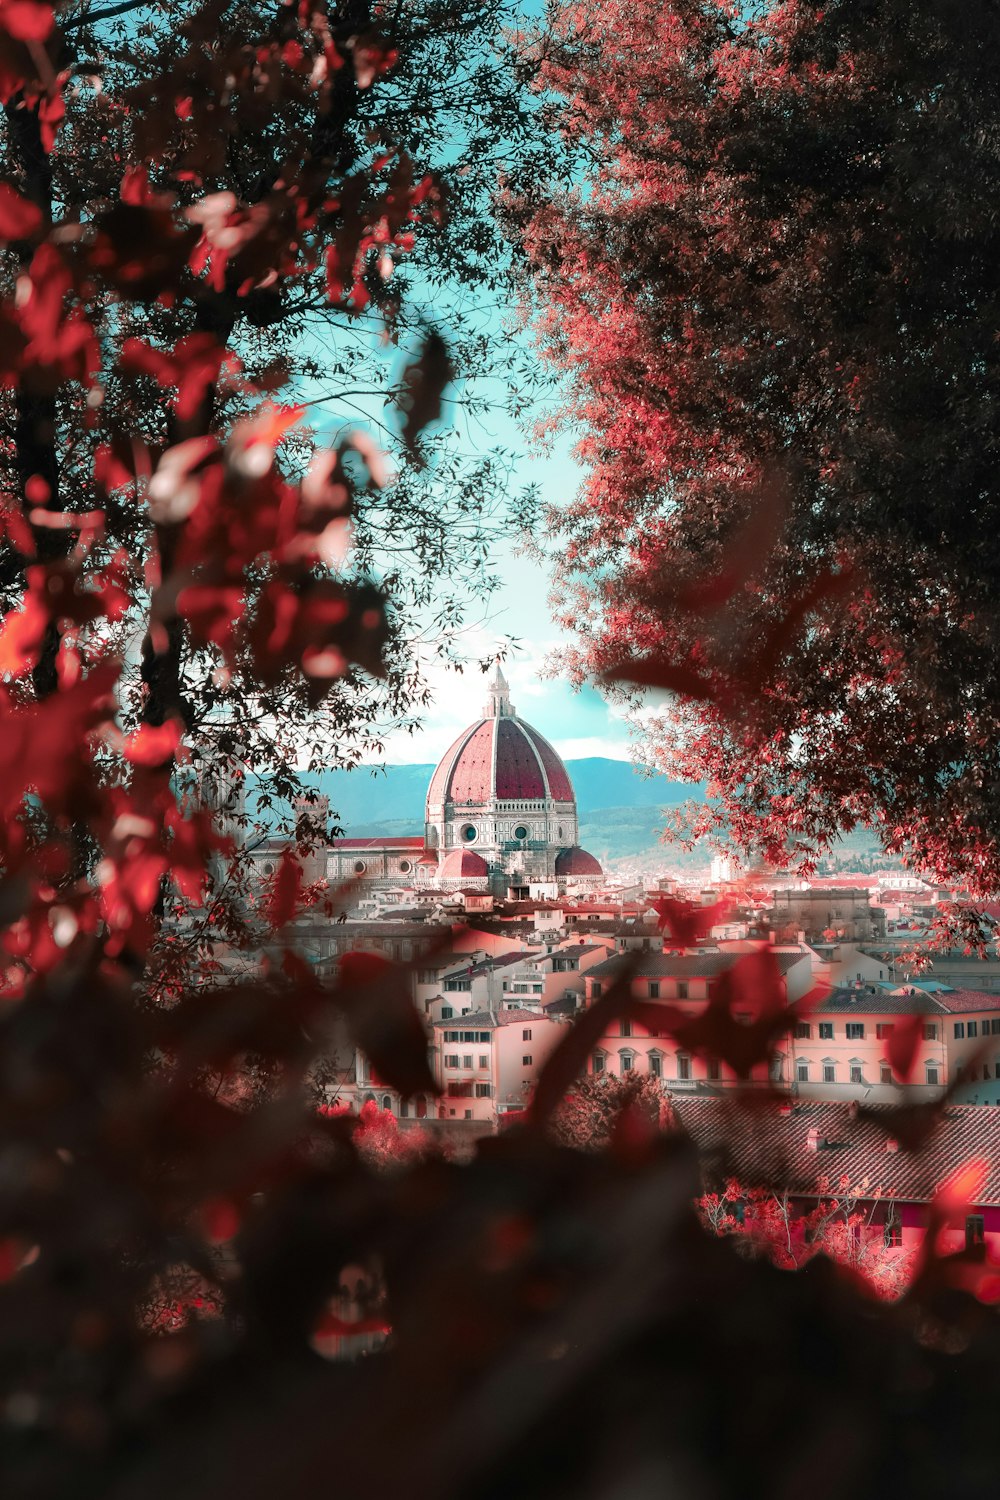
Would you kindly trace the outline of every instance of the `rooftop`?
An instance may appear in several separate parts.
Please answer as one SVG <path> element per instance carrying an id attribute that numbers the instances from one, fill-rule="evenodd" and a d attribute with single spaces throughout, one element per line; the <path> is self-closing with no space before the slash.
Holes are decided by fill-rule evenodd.
<path id="1" fill-rule="evenodd" d="M 477 977 L 495 970 L 524 960 L 533 955 L 525 950 L 517 950 L 470 963 L 457 965 L 450 968 L 441 975 L 441 979 L 471 978 Z"/>
<path id="2" fill-rule="evenodd" d="M 872 1104 L 862 1113 L 848 1103 L 821 1101 L 799 1102 L 788 1115 L 768 1107 L 764 1130 L 760 1110 L 738 1100 L 672 1095 L 671 1100 L 677 1119 L 696 1144 L 710 1178 L 733 1174 L 745 1185 L 768 1184 L 807 1196 L 822 1193 L 820 1179 L 838 1180 L 844 1176 L 868 1198 L 885 1197 L 912 1202 L 928 1202 L 941 1184 L 962 1164 L 976 1157 L 987 1163 L 986 1183 L 974 1207 L 1000 1204 L 1000 1108 L 954 1104 L 944 1109 L 930 1139 L 919 1153 L 886 1150 L 887 1133 L 877 1121 L 891 1119 L 892 1105 Z M 811 1128 L 817 1128 L 820 1141 L 833 1143 L 810 1149 L 808 1139 Z"/>
<path id="3" fill-rule="evenodd" d="M 683 954 L 652 952 L 638 954 L 633 976 L 640 979 L 670 977 L 681 978 L 700 977 L 713 978 L 731 967 L 750 950 L 727 949 Z M 613 957 L 590 968 L 586 977 L 592 979 L 614 978 L 624 971 L 629 956 Z M 773 954 L 780 973 L 786 973 L 806 957 L 805 952 L 780 950 Z"/>
<path id="4" fill-rule="evenodd" d="M 515 1024 L 536 1024 L 549 1018 L 534 1011 L 518 1007 L 497 1011 L 478 1011 L 447 1019 L 437 1021 L 433 1023 L 435 1029 L 492 1029 Z"/>
<path id="5" fill-rule="evenodd" d="M 816 1013 L 837 1014 L 848 1013 L 856 1015 L 870 1014 L 881 1015 L 940 1014 L 943 1008 L 935 997 L 918 990 L 913 993 L 894 993 L 885 989 L 863 986 L 859 989 L 852 987 L 834 989 L 811 1007 Z M 995 1004 L 1000 1004 L 1000 997 L 996 998 Z"/>
<path id="6" fill-rule="evenodd" d="M 379 836 L 367 838 L 338 838 L 331 841 L 332 847 L 338 850 L 389 850 L 402 849 L 423 851 L 425 847 L 425 840 L 423 836 Z"/>

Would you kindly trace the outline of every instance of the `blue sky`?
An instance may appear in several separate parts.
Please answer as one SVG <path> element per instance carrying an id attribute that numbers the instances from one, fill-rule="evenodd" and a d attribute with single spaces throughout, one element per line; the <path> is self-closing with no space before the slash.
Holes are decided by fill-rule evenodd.
<path id="1" fill-rule="evenodd" d="M 501 585 L 485 606 L 471 596 L 467 601 L 468 624 L 460 643 L 470 663 L 461 673 L 428 656 L 423 665 L 435 698 L 417 733 L 402 731 L 385 736 L 385 763 L 435 763 L 454 738 L 477 716 L 486 690 L 477 662 L 492 655 L 508 636 L 517 638 L 519 645 L 503 662 L 516 710 L 550 740 L 565 759 L 599 755 L 628 761 L 630 740 L 623 717 L 593 688 L 574 692 L 565 680 L 546 674 L 547 659 L 567 640 L 554 623 L 548 601 L 550 582 L 548 566 L 510 541 L 496 547 L 491 561 Z M 548 442 L 542 451 L 530 433 L 534 422 L 555 399 L 554 388 L 543 393 L 538 408 L 519 424 L 504 409 L 507 391 L 498 389 L 495 376 L 488 385 L 460 381 L 453 389 L 459 401 L 445 403 L 451 420 L 440 423 L 433 436 L 452 440 L 466 453 L 485 452 L 498 445 L 514 456 L 513 488 L 532 483 L 538 486 L 543 507 L 571 499 L 583 475 L 572 454 L 573 440 L 569 431 Z M 349 417 L 332 397 L 323 414 L 312 411 L 317 437 L 325 439 L 346 425 L 358 425 L 366 403 L 359 402 Z M 470 419 L 461 404 L 462 394 L 489 395 L 490 411 Z M 504 332 L 505 312 L 501 306 L 485 314 L 485 325 L 496 338 L 523 336 Z M 448 312 L 437 305 L 435 319 L 447 337 Z M 371 417 L 382 415 L 381 401 L 372 404 Z M 544 549 L 545 537 L 536 535 L 534 541 Z M 397 356 L 397 373 L 405 359 Z"/>
<path id="2" fill-rule="evenodd" d="M 488 656 L 505 637 L 516 637 L 520 645 L 503 663 L 515 709 L 553 743 L 563 757 L 601 756 L 629 760 L 629 737 L 623 718 L 591 687 L 574 692 L 565 680 L 546 674 L 546 658 L 567 640 L 553 621 L 548 602 L 549 569 L 510 542 L 495 549 L 493 561 L 502 583 L 484 614 L 473 620 L 464 634 L 464 644 L 471 658 Z M 435 663 L 428 668 L 436 699 L 421 732 L 389 736 L 385 759 L 390 763 L 435 762 L 453 738 L 479 714 L 480 701 L 486 699 L 485 680 L 475 663 L 460 674 Z M 573 496 L 582 474 L 573 458 L 568 434 L 542 454 L 503 412 L 495 412 L 484 430 L 477 422 L 477 440 L 484 448 L 497 441 L 516 454 L 520 481 L 537 483 L 544 504 L 559 504 Z"/>

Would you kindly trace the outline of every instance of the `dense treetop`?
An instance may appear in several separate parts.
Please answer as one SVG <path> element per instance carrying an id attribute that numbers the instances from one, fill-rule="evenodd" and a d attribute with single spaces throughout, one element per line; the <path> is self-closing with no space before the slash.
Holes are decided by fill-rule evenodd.
<path id="1" fill-rule="evenodd" d="M 796 1 L 751 9 L 692 0 L 628 7 L 597 1 L 555 6 L 543 77 L 561 101 L 561 128 L 578 156 L 574 188 L 515 203 L 532 272 L 539 342 L 565 376 L 565 416 L 578 425 L 587 478 L 580 494 L 554 517 L 564 556 L 558 582 L 563 620 L 577 631 L 574 672 L 673 689 L 678 704 L 648 722 L 642 750 L 671 773 L 710 781 L 717 800 L 699 821 L 772 859 L 807 865 L 839 832 L 865 821 L 931 873 L 987 892 L 1000 880 L 1000 683 L 997 650 L 1000 376 L 997 192 L 1000 174 L 996 56 L 1000 19 L 991 4 Z"/>

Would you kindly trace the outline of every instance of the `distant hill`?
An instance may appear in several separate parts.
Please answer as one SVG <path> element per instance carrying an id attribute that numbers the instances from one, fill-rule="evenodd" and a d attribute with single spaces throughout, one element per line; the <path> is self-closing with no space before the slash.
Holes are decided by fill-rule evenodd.
<path id="1" fill-rule="evenodd" d="M 666 822 L 665 811 L 689 800 L 703 800 L 705 785 L 673 782 L 658 774 L 642 775 L 629 762 L 593 757 L 565 761 L 577 797 L 581 844 L 605 864 L 647 856 L 661 862 L 665 852 L 658 834 Z M 427 788 L 435 767 L 433 763 L 323 771 L 304 778 L 329 798 L 332 817 L 349 837 L 397 836 L 422 833 Z M 877 855 L 878 841 L 868 829 L 858 829 L 841 841 L 840 858 Z M 707 866 L 709 855 L 704 850 L 689 854 L 672 845 L 667 856 L 671 866 Z"/>
<path id="2" fill-rule="evenodd" d="M 358 836 L 422 830 L 425 800 L 434 764 L 389 765 L 374 772 L 369 768 L 322 771 L 306 779 L 329 798 L 331 810 L 345 831 Z M 576 793 L 582 829 L 594 815 L 636 809 L 655 810 L 704 796 L 704 787 L 672 782 L 659 775 L 643 776 L 628 762 L 596 757 L 566 761 L 566 765 Z M 656 817 L 645 816 L 631 821 L 652 828 L 659 826 Z M 613 826 L 620 819 L 603 817 L 600 821 Z"/>

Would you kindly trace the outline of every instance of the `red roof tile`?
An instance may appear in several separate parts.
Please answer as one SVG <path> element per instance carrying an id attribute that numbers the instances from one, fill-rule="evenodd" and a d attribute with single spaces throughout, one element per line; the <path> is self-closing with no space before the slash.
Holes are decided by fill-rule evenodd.
<path id="1" fill-rule="evenodd" d="M 1000 1013 L 1000 994 L 961 989 L 947 990 L 934 990 L 934 997 L 948 1011 L 955 1014 L 991 1010 Z"/>
<path id="2" fill-rule="evenodd" d="M 698 1148 L 709 1177 L 736 1176 L 745 1187 L 767 1183 L 807 1197 L 823 1191 L 819 1180 L 826 1177 L 835 1187 L 842 1175 L 867 1198 L 886 1197 L 908 1202 L 928 1202 L 942 1182 L 971 1158 L 983 1159 L 988 1166 L 982 1195 L 972 1207 L 1000 1205 L 1000 1108 L 957 1104 L 945 1109 L 926 1146 L 918 1153 L 887 1149 L 887 1137 L 876 1118 L 892 1109 L 889 1105 L 870 1105 L 862 1115 L 845 1102 L 800 1101 L 787 1116 L 752 1099 L 671 1096 L 671 1101 L 678 1120 Z M 807 1142 L 812 1127 L 826 1144 L 812 1150 Z"/>
<path id="3" fill-rule="evenodd" d="M 543 736 L 531 726 L 523 724 L 523 728 L 538 754 L 543 764 L 549 788 L 549 795 L 555 800 L 571 803 L 575 801 L 573 789 L 566 768 L 555 750 Z"/>
<path id="4" fill-rule="evenodd" d="M 487 804 L 495 798 L 504 801 L 539 801 L 549 797 L 559 802 L 574 803 L 573 789 L 564 765 L 553 747 L 534 729 L 515 716 L 481 718 L 463 732 L 451 745 L 432 776 L 427 797 L 428 807 L 437 807 L 448 800 L 457 804 Z"/>

